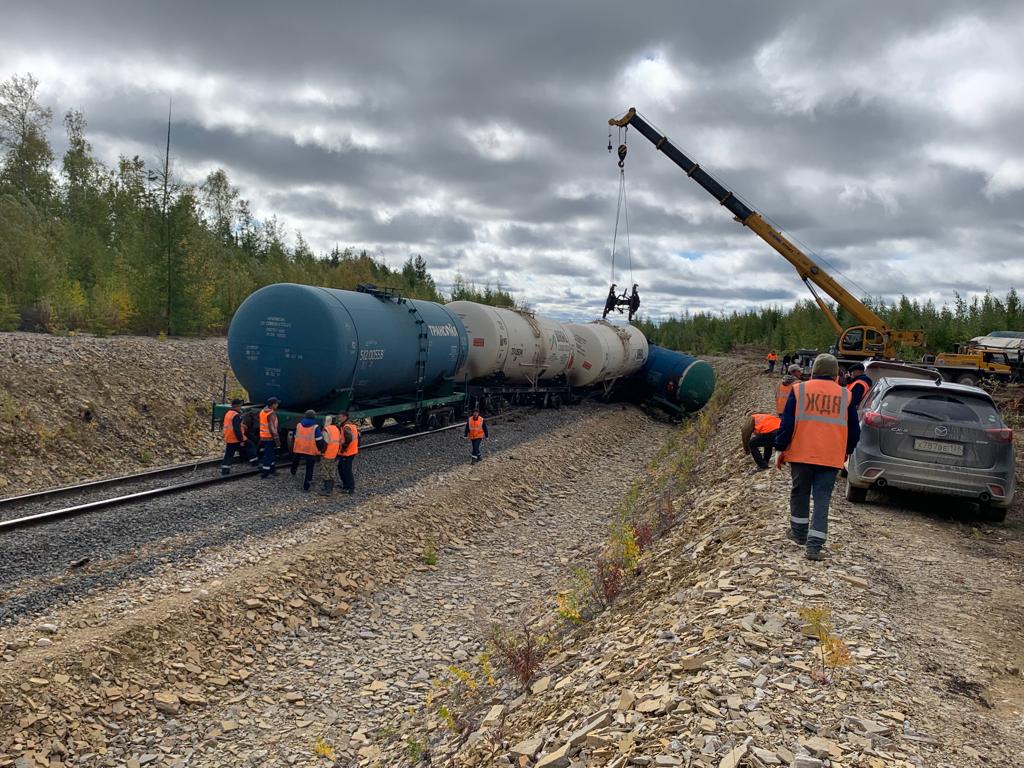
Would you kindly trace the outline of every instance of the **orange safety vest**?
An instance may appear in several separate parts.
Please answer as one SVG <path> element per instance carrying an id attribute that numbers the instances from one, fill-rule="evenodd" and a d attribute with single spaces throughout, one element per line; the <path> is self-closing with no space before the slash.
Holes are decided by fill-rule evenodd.
<path id="1" fill-rule="evenodd" d="M 273 412 L 272 408 L 265 408 L 261 410 L 259 415 L 260 433 L 260 440 L 268 441 L 273 439 L 273 435 L 270 428 L 269 417 Z"/>
<path id="2" fill-rule="evenodd" d="M 868 384 L 864 381 L 860 380 L 855 380 L 848 385 L 847 389 L 852 395 L 854 390 L 854 386 L 860 385 L 863 389 L 861 397 L 861 402 L 863 402 L 863 398 L 866 394 L 869 388 Z"/>
<path id="3" fill-rule="evenodd" d="M 324 438 L 326 442 L 326 447 L 323 455 L 325 459 L 336 459 L 341 445 L 341 432 L 337 425 L 331 424 L 324 428 Z"/>
<path id="4" fill-rule="evenodd" d="M 757 434 L 767 434 L 775 431 L 779 429 L 781 425 L 781 420 L 778 416 L 770 414 L 753 414 L 754 430 Z"/>
<path id="5" fill-rule="evenodd" d="M 343 425 L 343 429 L 348 433 L 350 440 L 348 446 L 339 454 L 343 457 L 349 457 L 354 456 L 358 453 L 359 431 L 356 426 L 348 422 Z"/>
<path id="6" fill-rule="evenodd" d="M 791 392 L 795 382 L 787 384 L 780 383 L 777 388 L 775 400 L 776 402 L 776 413 L 780 414 L 784 411 L 790 392 Z"/>
<path id="7" fill-rule="evenodd" d="M 790 443 L 784 454 L 785 462 L 802 463 L 828 467 L 843 468 L 846 456 L 847 434 L 847 414 L 850 401 L 850 393 L 832 380 L 814 379 L 794 385 L 793 392 L 796 402 L 794 430 Z"/>
<path id="8" fill-rule="evenodd" d="M 315 437 L 316 425 L 306 426 L 300 424 L 296 426 L 292 451 L 294 454 L 309 455 L 319 455 L 319 451 L 317 447 Z"/>
<path id="9" fill-rule="evenodd" d="M 468 434 L 468 439 L 472 440 L 484 438 L 485 434 L 483 427 L 483 417 L 470 417 L 468 420 L 468 425 L 469 429 Z"/>
<path id="10" fill-rule="evenodd" d="M 223 433 L 224 439 L 227 444 L 235 444 L 239 442 L 232 424 L 235 415 L 237 415 L 241 412 L 230 408 L 225 414 L 223 422 Z M 241 429 L 244 441 L 246 432 L 244 424 L 242 424 Z"/>
<path id="11" fill-rule="evenodd" d="M 777 361 L 777 355 L 774 353 L 769 353 L 767 356 L 767 360 L 772 361 Z"/>

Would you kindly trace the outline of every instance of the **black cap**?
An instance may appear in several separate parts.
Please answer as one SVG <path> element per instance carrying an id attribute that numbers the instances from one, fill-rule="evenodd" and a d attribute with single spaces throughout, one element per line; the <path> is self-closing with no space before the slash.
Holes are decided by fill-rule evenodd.
<path id="1" fill-rule="evenodd" d="M 315 410 L 311 409 L 307 409 L 309 410 L 306 410 L 304 416 L 307 418 L 315 418 L 316 414 Z"/>
<path id="2" fill-rule="evenodd" d="M 861 372 L 865 371 L 865 367 L 863 363 L 858 362 L 849 366 L 847 370 L 850 372 Z"/>
<path id="3" fill-rule="evenodd" d="M 242 400 L 238 398 L 235 398 L 231 400 L 231 406 L 234 407 L 240 406 L 243 404 L 243 400 Z"/>
<path id="4" fill-rule="evenodd" d="M 280 402 L 278 398 L 273 396 L 267 399 L 267 404 L 270 405 L 278 404 Z"/>

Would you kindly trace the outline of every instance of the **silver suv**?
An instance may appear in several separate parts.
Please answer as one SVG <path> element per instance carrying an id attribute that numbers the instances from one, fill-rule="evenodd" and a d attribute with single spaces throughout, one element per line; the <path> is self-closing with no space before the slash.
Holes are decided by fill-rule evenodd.
<path id="1" fill-rule="evenodd" d="M 862 403 L 860 414 L 861 438 L 853 454 L 848 458 L 846 498 L 853 502 L 863 502 L 870 487 L 893 488 L 965 498 L 979 502 L 984 520 L 1003 521 L 1015 494 L 1015 458 L 1012 429 L 1005 424 L 989 394 L 976 387 L 918 378 L 890 377 L 880 370 L 884 378 L 878 378 Z"/>

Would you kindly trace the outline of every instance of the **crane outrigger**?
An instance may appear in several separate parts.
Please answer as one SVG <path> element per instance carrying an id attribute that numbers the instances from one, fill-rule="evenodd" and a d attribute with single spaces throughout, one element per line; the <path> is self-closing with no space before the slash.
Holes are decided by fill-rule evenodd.
<path id="1" fill-rule="evenodd" d="M 751 229 L 790 263 L 811 292 L 816 302 L 837 334 L 837 352 L 841 358 L 896 358 L 896 345 L 921 346 L 924 342 L 923 331 L 894 330 L 872 310 L 848 291 L 759 214 L 750 208 L 674 145 L 666 136 L 662 135 L 637 113 L 636 108 L 630 108 L 622 117 L 609 119 L 609 125 L 622 128 L 632 126 L 734 215 L 736 221 Z M 852 315 L 858 324 L 844 329 L 828 304 L 822 299 L 816 287 Z M 620 149 L 619 156 L 624 157 L 624 151 Z"/>

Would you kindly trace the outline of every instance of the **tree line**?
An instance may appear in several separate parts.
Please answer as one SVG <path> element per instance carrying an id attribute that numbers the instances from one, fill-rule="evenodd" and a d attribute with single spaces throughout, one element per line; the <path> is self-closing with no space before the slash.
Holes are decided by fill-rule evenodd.
<path id="1" fill-rule="evenodd" d="M 515 302 L 509 292 L 474 286 L 458 277 L 450 297 L 442 296 L 421 255 L 410 256 L 400 269 L 392 269 L 380 258 L 348 248 L 315 255 L 300 232 L 290 247 L 283 227 L 276 217 L 260 221 L 222 168 L 212 171 L 200 185 L 185 184 L 174 176 L 168 159 L 153 169 L 137 156 L 121 156 L 112 169 L 96 158 L 86 134 L 87 122 L 81 111 L 71 110 L 62 117 L 68 146 L 58 164 L 48 138 L 54 113 L 38 99 L 38 81 L 30 75 L 15 75 L 0 86 L 0 330 L 23 330 L 196 335 L 224 332 L 237 306 L 251 292 L 267 284 L 286 281 L 353 290 L 360 282 L 391 286 L 410 297 L 438 301 L 458 297 L 511 307 Z"/>
<path id="2" fill-rule="evenodd" d="M 689 313 L 659 322 L 641 320 L 638 325 L 652 343 L 696 354 L 724 354 L 736 345 L 749 344 L 772 348 L 781 352 L 804 348 L 827 350 L 836 340 L 833 330 L 816 304 L 808 298 L 787 310 L 777 307 L 765 307 L 727 314 Z M 1024 331 L 1024 309 L 1015 288 L 1010 288 L 1003 299 L 988 293 L 968 301 L 958 294 L 940 306 L 929 300 L 922 303 L 903 296 L 895 303 L 869 299 L 862 300 L 893 328 L 907 330 L 924 330 L 927 352 L 954 351 L 956 344 L 998 330 Z M 857 324 L 853 317 L 833 304 L 832 308 L 843 328 Z M 922 350 L 907 350 L 908 355 L 921 354 Z"/>

